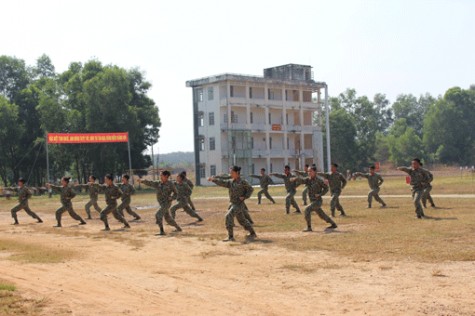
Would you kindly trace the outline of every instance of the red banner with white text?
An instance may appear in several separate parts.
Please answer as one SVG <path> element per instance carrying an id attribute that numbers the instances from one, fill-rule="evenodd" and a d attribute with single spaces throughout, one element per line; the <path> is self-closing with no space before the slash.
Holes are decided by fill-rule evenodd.
<path id="1" fill-rule="evenodd" d="M 128 142 L 128 132 L 118 132 L 114 133 L 47 133 L 47 143 L 52 144 L 69 144 L 92 143 L 107 143 L 124 142 Z"/>

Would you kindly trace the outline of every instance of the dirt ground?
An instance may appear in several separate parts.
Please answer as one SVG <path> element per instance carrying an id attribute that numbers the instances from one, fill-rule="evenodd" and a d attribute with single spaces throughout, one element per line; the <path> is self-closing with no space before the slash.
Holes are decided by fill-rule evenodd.
<path id="1" fill-rule="evenodd" d="M 39 315 L 191 315 L 220 315 L 234 313 L 244 315 L 475 315 L 475 261 L 424 263 L 408 259 L 392 261 L 378 260 L 357 261 L 328 251 L 294 251 L 273 245 L 274 232 L 260 233 L 256 242 L 246 243 L 242 229 L 236 229 L 237 243 L 225 243 L 216 239 L 183 234 L 170 233 L 165 237 L 154 236 L 153 210 L 149 211 L 142 222 L 133 223 L 130 231 L 118 230 L 119 224 L 112 219 L 113 231 L 100 232 L 103 223 L 96 219 L 80 227 L 65 214 L 64 227 L 60 230 L 51 227 L 51 219 L 45 224 L 36 224 L 21 212 L 22 225 L 12 227 L 9 212 L 0 212 L 0 239 L 36 244 L 62 250 L 74 250 L 73 259 L 65 259 L 58 263 L 21 263 L 7 259 L 11 253 L 0 251 L 0 264 L 1 278 L 15 284 L 24 298 L 43 301 Z M 205 230 L 208 223 L 196 224 L 191 220 L 184 220 L 190 223 L 183 226 L 185 231 Z M 285 232 L 289 239 L 300 236 L 302 232 Z M 313 233 L 324 235 L 323 230 Z M 170 232 L 171 226 L 165 228 Z"/>

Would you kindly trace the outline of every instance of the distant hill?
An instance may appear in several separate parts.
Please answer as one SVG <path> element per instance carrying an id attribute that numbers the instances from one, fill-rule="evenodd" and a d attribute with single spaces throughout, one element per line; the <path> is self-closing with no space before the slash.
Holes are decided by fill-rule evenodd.
<path id="1" fill-rule="evenodd" d="M 171 152 L 173 153 L 162 154 L 158 155 L 158 161 L 159 165 L 180 166 L 184 167 L 185 166 L 192 166 L 194 163 L 194 152 Z"/>

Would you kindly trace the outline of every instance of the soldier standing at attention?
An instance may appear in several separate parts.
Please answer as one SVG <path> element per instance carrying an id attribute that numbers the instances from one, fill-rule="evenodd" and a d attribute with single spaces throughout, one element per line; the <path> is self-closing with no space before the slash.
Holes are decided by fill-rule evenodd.
<path id="1" fill-rule="evenodd" d="M 129 183 L 130 176 L 128 174 L 124 174 L 122 177 L 122 184 L 119 184 L 119 188 L 120 188 L 123 194 L 122 193 L 121 199 L 122 203 L 119 205 L 117 209 L 121 216 L 125 218 L 123 210 L 125 209 L 130 216 L 131 214 L 134 218 L 134 221 L 140 220 L 141 218 L 137 213 L 132 210 L 130 206 L 131 200 L 131 195 L 135 193 L 135 189 L 134 186 Z"/>
<path id="2" fill-rule="evenodd" d="M 56 215 L 57 225 L 54 227 L 62 227 L 61 221 L 63 213 L 67 211 L 72 218 L 76 220 L 80 221 L 79 225 L 85 225 L 86 223 L 82 217 L 77 214 L 73 209 L 72 200 L 76 195 L 72 189 L 69 185 L 70 177 L 63 177 L 61 180 L 61 186 L 57 186 L 47 183 L 47 187 L 60 194 L 60 198 L 62 205 L 56 212 L 55 217 Z"/>
<path id="3" fill-rule="evenodd" d="M 88 189 L 89 196 L 90 198 L 89 202 L 85 205 L 85 209 L 87 214 L 87 219 L 92 219 L 92 218 L 90 209 L 92 205 L 99 214 L 101 211 L 101 209 L 97 203 L 98 199 L 99 190 L 92 185 L 93 184 L 95 183 L 96 179 L 95 175 L 90 175 L 89 178 L 89 182 L 86 184 L 80 185 L 76 185 L 79 187 Z"/>
<path id="4" fill-rule="evenodd" d="M 293 176 L 290 171 L 290 166 L 286 165 L 284 168 L 284 172 L 283 174 L 273 173 L 269 174 L 272 176 L 283 179 L 284 181 L 285 188 L 287 193 L 286 200 L 286 213 L 289 214 L 291 205 L 296 209 L 295 213 L 299 213 L 300 214 L 301 212 L 298 205 L 295 200 L 294 196 L 296 193 L 296 187 L 295 182 L 291 182 L 290 180 Z"/>
<path id="5" fill-rule="evenodd" d="M 303 171 L 297 170 L 293 170 L 296 175 L 303 177 L 307 177 L 308 175 L 309 166 L 310 165 L 306 164 Z M 306 186 L 302 192 L 302 197 L 304 205 L 305 207 L 307 204 L 308 189 Z"/>
<path id="6" fill-rule="evenodd" d="M 237 166 L 233 166 L 231 170 L 231 180 L 223 180 L 212 177 L 208 178 L 208 180 L 218 185 L 229 189 L 230 205 L 226 214 L 226 226 L 228 233 L 228 237 L 225 241 L 234 241 L 233 227 L 234 225 L 234 217 L 236 217 L 241 226 L 243 226 L 250 233 L 246 238 L 255 238 L 257 237 L 252 225 L 246 218 L 244 214 L 244 209 L 245 207 L 244 200 L 248 199 L 252 194 L 253 190 L 252 186 L 245 180 L 240 178 L 240 173 L 241 167 Z"/>
<path id="7" fill-rule="evenodd" d="M 421 201 L 424 191 L 425 184 L 430 182 L 428 173 L 421 167 L 421 162 L 419 158 L 414 158 L 411 162 L 411 167 L 398 167 L 397 170 L 405 172 L 410 176 L 410 184 L 412 188 L 412 195 L 416 214 L 417 218 L 421 219 L 425 216 L 422 208 Z"/>
<path id="8" fill-rule="evenodd" d="M 183 208 L 186 213 L 192 217 L 197 218 L 200 223 L 203 219 L 194 211 L 193 211 L 189 205 L 189 201 L 188 199 L 191 194 L 192 190 L 186 182 L 185 184 L 183 173 L 180 173 L 176 178 L 175 186 L 177 191 L 177 199 L 176 197 L 177 203 L 171 207 L 170 212 L 173 219 L 175 219 L 177 209 Z"/>
<path id="9" fill-rule="evenodd" d="M 372 200 L 373 198 L 383 206 L 381 207 L 386 207 L 385 203 L 379 196 L 380 187 L 384 181 L 380 174 L 376 173 L 375 172 L 375 167 L 373 164 L 369 169 L 369 173 L 364 173 L 358 172 L 354 173 L 354 177 L 360 176 L 365 178 L 369 181 L 368 182 L 370 188 L 370 192 L 368 194 L 368 208 L 372 208 Z"/>
<path id="10" fill-rule="evenodd" d="M 264 194 L 266 198 L 270 200 L 274 205 L 275 203 L 274 199 L 269 195 L 268 188 L 270 184 L 274 184 L 273 180 L 267 175 L 265 173 L 265 168 L 261 168 L 260 173 L 260 175 L 250 175 L 250 177 L 256 178 L 259 180 L 261 189 L 257 194 L 258 198 L 258 203 L 256 204 L 261 204 L 261 200 L 262 194 Z"/>
<path id="11" fill-rule="evenodd" d="M 104 185 L 96 184 L 92 185 L 100 191 L 98 192 L 104 193 L 106 201 L 106 206 L 100 213 L 100 218 L 104 223 L 105 226 L 104 231 L 109 231 L 110 229 L 108 221 L 108 214 L 112 213 L 115 218 L 124 225 L 124 228 L 130 228 L 130 225 L 117 209 L 117 199 L 123 195 L 122 191 L 113 183 L 113 178 L 112 174 L 106 174 L 104 178 Z"/>
<path id="12" fill-rule="evenodd" d="M 335 217 L 335 209 L 341 212 L 341 216 L 346 216 L 344 210 L 339 201 L 339 197 L 347 182 L 346 178 L 340 173 L 338 171 L 338 164 L 332 162 L 331 167 L 331 173 L 324 173 L 320 172 L 316 174 L 323 177 L 323 178 L 328 180 L 330 188 L 331 196 L 331 200 L 330 204 L 332 217 Z"/>
<path id="13" fill-rule="evenodd" d="M 307 228 L 303 232 L 312 232 L 311 221 L 311 214 L 314 210 L 320 218 L 331 225 L 326 229 L 333 229 L 338 228 L 336 224 L 329 216 L 325 214 L 321 207 L 322 205 L 322 196 L 326 194 L 329 190 L 328 186 L 324 182 L 324 181 L 317 177 L 316 166 L 312 166 L 308 171 L 309 176 L 305 177 L 300 177 L 291 179 L 290 181 L 295 182 L 297 186 L 303 184 L 305 184 L 308 189 L 308 192 L 310 201 L 310 205 L 305 208 L 305 219 L 307 224 Z"/>
<path id="14" fill-rule="evenodd" d="M 169 182 L 170 172 L 166 170 L 160 174 L 160 181 L 139 180 L 139 182 L 151 187 L 155 188 L 157 192 L 156 194 L 157 200 L 159 203 L 160 207 L 155 215 L 156 219 L 156 222 L 160 229 L 159 235 L 166 235 L 163 227 L 163 217 L 169 225 L 176 227 L 176 232 L 181 232 L 182 230 L 170 214 L 169 210 L 171 205 L 171 201 L 175 199 L 177 195 L 177 191 L 175 186 L 170 180 Z"/>
<path id="15" fill-rule="evenodd" d="M 181 174 L 184 182 L 190 187 L 191 191 L 193 191 L 194 187 L 194 186 L 193 182 L 189 179 L 188 180 L 186 171 L 182 171 Z M 190 194 L 187 201 L 191 209 L 196 212 L 196 209 L 191 199 L 191 192 Z"/>
<path id="16" fill-rule="evenodd" d="M 11 214 L 14 221 L 13 225 L 19 225 L 17 214 L 18 211 L 24 209 L 27 214 L 33 218 L 37 220 L 38 223 L 43 223 L 40 217 L 30 209 L 28 204 L 28 200 L 32 195 L 30 191 L 25 186 L 25 178 L 18 178 L 18 188 L 9 188 L 15 191 L 17 191 L 19 203 L 18 205 L 11 209 Z"/>
<path id="17" fill-rule="evenodd" d="M 422 169 L 427 173 L 429 177 L 429 181 L 424 185 L 424 192 L 421 200 L 422 200 L 423 207 L 426 208 L 426 203 L 428 199 L 430 204 L 432 208 L 435 208 L 436 207 L 430 193 L 432 189 L 433 174 L 428 170 L 424 168 Z M 423 166 L 422 162 L 421 164 L 421 168 Z"/>

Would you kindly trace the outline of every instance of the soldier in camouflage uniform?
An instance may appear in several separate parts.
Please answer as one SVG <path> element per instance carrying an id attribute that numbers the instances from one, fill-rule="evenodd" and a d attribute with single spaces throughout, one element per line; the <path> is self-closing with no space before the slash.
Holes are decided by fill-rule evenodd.
<path id="1" fill-rule="evenodd" d="M 422 208 L 421 201 L 424 191 L 426 184 L 430 182 L 430 178 L 428 174 L 421 166 L 421 162 L 419 158 L 414 158 L 411 163 L 411 167 L 399 167 L 396 169 L 405 172 L 410 176 L 410 183 L 412 190 L 412 195 L 416 214 L 417 218 L 421 219 L 425 216 Z"/>
<path id="2" fill-rule="evenodd" d="M 261 204 L 261 200 L 262 194 L 264 194 L 266 198 L 270 200 L 274 205 L 275 203 L 274 199 L 269 195 L 268 189 L 269 185 L 274 184 L 273 180 L 267 175 L 265 173 L 265 168 L 260 169 L 260 175 L 250 175 L 250 177 L 256 178 L 259 180 L 261 189 L 257 194 L 258 198 L 258 203 L 256 204 Z"/>
<path id="3" fill-rule="evenodd" d="M 375 172 L 375 167 L 373 164 L 369 169 L 369 173 L 364 173 L 358 172 L 354 173 L 354 177 L 360 176 L 365 178 L 369 181 L 368 182 L 370 188 L 370 192 L 368 194 L 368 208 L 372 208 L 372 200 L 373 198 L 383 206 L 381 207 L 386 207 L 385 203 L 379 196 L 380 187 L 384 181 L 380 174 L 376 173 Z"/>
<path id="4" fill-rule="evenodd" d="M 295 182 L 291 182 L 290 179 L 295 176 L 293 176 L 290 171 L 290 166 L 286 165 L 284 168 L 284 172 L 283 174 L 273 173 L 269 174 L 272 176 L 283 179 L 284 181 L 285 188 L 287 193 L 286 200 L 286 213 L 289 214 L 291 205 L 296 209 L 295 213 L 299 213 L 300 215 L 301 211 L 297 203 L 296 202 L 294 197 L 296 193 L 296 187 Z"/>
<path id="5" fill-rule="evenodd" d="M 17 192 L 18 196 L 19 204 L 11 209 L 11 214 L 14 221 L 13 225 L 19 225 L 17 214 L 20 210 L 24 209 L 27 214 L 33 218 L 37 220 L 38 223 L 43 223 L 42 219 L 35 213 L 30 209 L 28 204 L 28 200 L 32 195 L 30 191 L 25 186 L 25 180 L 22 178 L 18 178 L 18 188 L 8 188 Z"/>
<path id="6" fill-rule="evenodd" d="M 316 171 L 316 167 L 312 166 L 311 168 L 307 169 L 309 175 L 305 177 L 300 177 L 291 179 L 290 181 L 295 182 L 297 186 L 305 184 L 308 189 L 308 192 L 310 201 L 310 205 L 305 208 L 305 219 L 307 224 L 307 228 L 303 232 L 312 232 L 311 221 L 311 214 L 313 211 L 316 212 L 319 217 L 331 225 L 326 229 L 333 229 L 338 228 L 336 224 L 329 216 L 325 214 L 321 207 L 322 205 L 322 196 L 326 194 L 329 190 L 328 186 L 324 182 L 324 181 L 317 177 Z"/>
<path id="7" fill-rule="evenodd" d="M 170 212 L 174 220 L 175 218 L 177 209 L 183 208 L 186 213 L 192 217 L 197 218 L 200 223 L 203 219 L 194 211 L 193 211 L 189 205 L 189 201 L 188 199 L 192 192 L 192 190 L 189 186 L 185 181 L 184 175 L 181 172 L 176 178 L 175 186 L 177 191 L 177 198 L 176 196 L 177 203 L 171 207 Z"/>
<path id="8" fill-rule="evenodd" d="M 63 213 L 67 211 L 72 218 L 76 220 L 80 221 L 79 225 L 85 225 L 86 223 L 82 217 L 77 214 L 73 209 L 73 205 L 71 200 L 77 195 L 69 185 L 70 177 L 63 177 L 61 180 L 61 186 L 50 185 L 48 182 L 47 187 L 60 194 L 60 198 L 62 205 L 56 212 L 55 217 L 56 215 L 57 225 L 54 227 L 62 227 L 61 221 Z"/>
<path id="9" fill-rule="evenodd" d="M 171 205 L 172 200 L 176 199 L 177 191 L 175 186 L 170 180 L 169 182 L 170 172 L 166 170 L 160 174 L 160 181 L 139 180 L 139 182 L 152 187 L 157 190 L 156 196 L 159 203 L 160 207 L 155 215 L 156 219 L 156 222 L 160 229 L 159 235 L 166 235 L 163 226 L 163 218 L 165 218 L 165 221 L 170 225 L 175 227 L 177 232 L 183 231 L 170 214 L 169 210 Z"/>
<path id="10" fill-rule="evenodd" d="M 141 218 L 137 213 L 132 210 L 130 206 L 131 200 L 131 195 L 135 194 L 135 190 L 134 186 L 129 183 L 130 176 L 128 174 L 124 174 L 122 177 L 122 183 L 118 185 L 122 192 L 123 193 L 121 197 L 121 203 L 118 207 L 117 209 L 121 216 L 125 218 L 123 210 L 125 209 L 129 215 L 133 216 L 134 217 L 134 221 L 140 220 Z"/>
<path id="11" fill-rule="evenodd" d="M 110 229 L 108 221 L 108 214 L 112 213 L 115 218 L 124 225 L 124 228 L 130 228 L 130 226 L 126 219 L 120 213 L 117 208 L 117 200 L 124 194 L 113 182 L 113 177 L 111 174 L 107 174 L 104 178 L 104 185 L 94 183 L 93 186 L 99 190 L 100 192 L 105 194 L 106 206 L 100 213 L 100 218 L 104 223 L 105 226 L 104 231 L 109 231 Z"/>
<path id="12" fill-rule="evenodd" d="M 228 237 L 225 241 L 234 241 L 233 226 L 234 228 L 234 217 L 236 217 L 241 226 L 242 226 L 251 233 L 246 237 L 253 238 L 257 237 L 251 223 L 246 218 L 244 214 L 245 205 L 244 200 L 249 198 L 252 194 L 253 190 L 252 186 L 245 180 L 240 178 L 240 172 L 241 168 L 235 165 L 231 170 L 231 180 L 223 180 L 212 177 L 208 178 L 208 180 L 218 185 L 229 189 L 230 203 L 226 216 L 226 226 L 228 233 Z"/>
<path id="13" fill-rule="evenodd" d="M 301 177 L 307 177 L 308 175 L 309 166 L 310 165 L 306 164 L 303 171 L 297 170 L 293 170 L 295 174 Z M 304 189 L 302 192 L 302 198 L 304 206 L 308 205 L 307 204 L 308 188 L 306 185 Z"/>
<path id="14" fill-rule="evenodd" d="M 232 171 L 232 167 L 230 168 L 229 169 L 230 174 L 224 174 L 224 173 L 213 177 L 216 179 L 221 180 L 228 180 L 232 179 L 231 175 Z M 244 211 L 244 215 L 248 221 L 252 224 L 254 224 L 254 222 L 251 217 L 249 211 L 249 210 L 245 202 L 243 202 L 244 206 L 243 213 Z M 231 204 L 230 205 L 231 207 Z"/>
<path id="15" fill-rule="evenodd" d="M 194 185 L 192 181 L 191 180 L 187 178 L 187 174 L 186 171 L 182 171 L 181 174 L 183 178 L 183 180 L 190 188 L 193 192 L 194 186 Z M 191 194 L 190 194 L 187 199 L 188 199 L 187 201 L 191 209 L 196 212 L 196 209 L 191 199 Z"/>
<path id="16" fill-rule="evenodd" d="M 316 174 L 326 179 L 327 179 L 329 183 L 331 196 L 331 200 L 330 204 L 332 217 L 336 216 L 335 215 L 335 209 L 341 212 L 341 216 L 346 216 L 345 212 L 339 201 L 339 197 L 347 182 L 346 178 L 340 173 L 338 171 L 338 164 L 332 162 L 331 167 L 331 173 L 325 173 L 319 172 Z"/>
<path id="17" fill-rule="evenodd" d="M 430 193 L 432 189 L 433 174 L 428 170 L 424 168 L 422 169 L 427 173 L 429 177 L 429 181 L 426 183 L 425 184 L 424 188 L 424 192 L 421 200 L 424 208 L 426 208 L 426 203 L 428 199 L 430 204 L 434 209 L 436 207 L 434 202 L 432 198 Z M 421 167 L 423 166 L 421 163 Z"/>
<path id="18" fill-rule="evenodd" d="M 93 206 L 95 210 L 99 213 L 101 212 L 101 208 L 99 206 L 97 202 L 98 200 L 98 196 L 99 192 L 98 189 L 91 185 L 96 182 L 96 178 L 94 175 L 90 175 L 89 178 L 89 182 L 86 184 L 81 185 L 77 185 L 78 187 L 87 189 L 89 194 L 90 199 L 88 203 L 85 205 L 85 209 L 87 214 L 87 219 L 92 219 L 90 207 Z"/>

